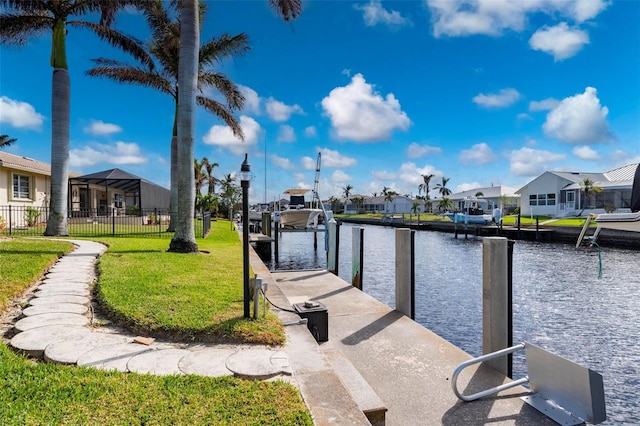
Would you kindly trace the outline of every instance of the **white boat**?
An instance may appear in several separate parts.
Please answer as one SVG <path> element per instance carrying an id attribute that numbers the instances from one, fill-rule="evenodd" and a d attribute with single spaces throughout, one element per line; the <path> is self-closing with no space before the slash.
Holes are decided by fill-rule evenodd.
<path id="1" fill-rule="evenodd" d="M 299 229 L 317 228 L 319 218 L 323 209 L 306 207 L 304 198 L 304 194 L 310 190 L 306 189 L 289 189 L 283 193 L 290 195 L 290 202 L 287 209 L 279 212 L 280 216 L 280 223 L 281 227 L 289 229 Z"/>
<path id="2" fill-rule="evenodd" d="M 485 213 L 481 207 L 478 199 L 473 199 L 469 198 L 464 200 L 464 207 L 463 211 L 443 214 L 455 223 L 472 224 L 491 224 L 493 219 L 493 215 Z"/>
<path id="3" fill-rule="evenodd" d="M 595 214 L 589 214 L 579 236 L 576 246 L 577 249 L 584 240 L 591 243 L 595 242 L 599 234 L 602 229 L 609 229 L 634 232 L 640 232 L 640 164 L 636 169 L 632 188 L 632 192 L 630 208 L 631 212 Z M 586 234 L 591 222 L 594 218 L 597 225 L 596 230 L 592 237 L 587 237 Z"/>

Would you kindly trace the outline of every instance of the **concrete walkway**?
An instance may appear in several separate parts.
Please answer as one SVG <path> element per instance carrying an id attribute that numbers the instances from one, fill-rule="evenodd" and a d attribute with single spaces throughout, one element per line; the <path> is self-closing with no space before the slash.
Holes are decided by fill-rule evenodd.
<path id="1" fill-rule="evenodd" d="M 106 321 L 95 316 L 92 309 L 91 288 L 95 280 L 95 260 L 107 250 L 104 245 L 90 241 L 70 240 L 76 247 L 74 251 L 62 257 L 47 273 L 22 313 L 23 317 L 14 323 L 16 333 L 10 340 L 10 346 L 25 353 L 51 362 L 127 372 L 145 373 L 161 375 L 178 374 L 194 374 L 206 376 L 220 376 L 231 375 L 254 379 L 281 379 L 293 382 L 292 373 L 287 356 L 283 351 L 256 345 L 182 344 L 158 341 L 141 336 L 135 336 L 121 329 L 109 325 Z"/>

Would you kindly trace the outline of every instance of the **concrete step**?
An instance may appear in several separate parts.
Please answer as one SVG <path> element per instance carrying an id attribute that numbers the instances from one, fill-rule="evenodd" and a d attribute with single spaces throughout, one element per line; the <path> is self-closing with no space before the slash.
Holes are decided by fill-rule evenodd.
<path id="1" fill-rule="evenodd" d="M 358 406 L 373 426 L 384 426 L 387 409 L 383 402 L 367 382 L 349 360 L 340 350 L 331 350 L 323 351 L 337 375 Z"/>

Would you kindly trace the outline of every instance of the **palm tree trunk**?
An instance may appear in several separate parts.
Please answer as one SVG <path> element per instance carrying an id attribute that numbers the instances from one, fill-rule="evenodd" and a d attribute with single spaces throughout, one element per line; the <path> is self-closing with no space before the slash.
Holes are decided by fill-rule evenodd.
<path id="1" fill-rule="evenodd" d="M 195 194 L 193 190 L 193 185 L 195 177 L 193 164 L 195 128 L 194 124 L 197 81 L 197 71 L 199 52 L 199 37 L 198 0 L 182 0 L 180 14 L 180 48 L 179 65 L 178 124 L 177 128 L 178 144 L 177 150 L 178 170 L 178 216 L 175 235 L 171 242 L 169 250 L 174 252 L 189 253 L 198 251 L 194 230 L 194 216 Z"/>
<path id="2" fill-rule="evenodd" d="M 69 134 L 70 112 L 70 82 L 68 70 L 56 67 L 53 72 L 52 92 L 52 131 L 51 154 L 51 182 L 49 210 L 49 215 L 44 236 L 68 236 L 67 212 L 69 162 Z"/>
<path id="3" fill-rule="evenodd" d="M 174 232 L 176 228 L 176 224 L 178 219 L 178 204 L 179 200 L 178 195 L 178 161 L 177 157 L 178 153 L 177 124 L 177 104 L 176 106 L 176 110 L 174 114 L 174 124 L 171 142 L 170 155 L 171 155 L 170 162 L 170 220 L 167 232 Z"/>

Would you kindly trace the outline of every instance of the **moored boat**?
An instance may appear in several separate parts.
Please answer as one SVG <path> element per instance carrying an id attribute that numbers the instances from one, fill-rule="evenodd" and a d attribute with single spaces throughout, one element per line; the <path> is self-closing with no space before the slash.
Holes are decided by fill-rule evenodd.
<path id="1" fill-rule="evenodd" d="M 280 223 L 281 227 L 291 229 L 298 229 L 317 228 L 319 218 L 323 209 L 317 208 L 306 207 L 304 196 L 305 193 L 309 191 L 308 189 L 289 189 L 283 193 L 290 195 L 290 201 L 287 209 L 283 211 L 280 211 Z"/>

